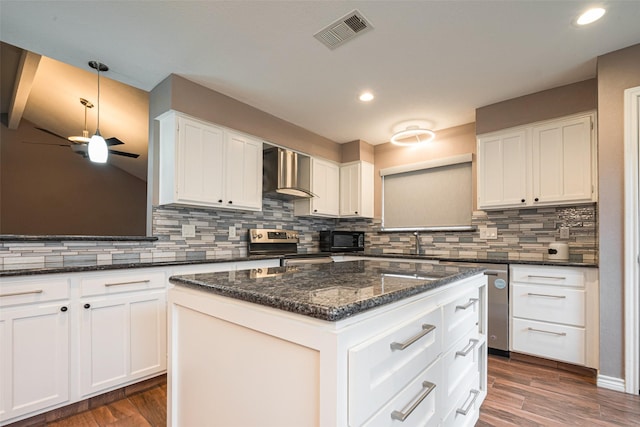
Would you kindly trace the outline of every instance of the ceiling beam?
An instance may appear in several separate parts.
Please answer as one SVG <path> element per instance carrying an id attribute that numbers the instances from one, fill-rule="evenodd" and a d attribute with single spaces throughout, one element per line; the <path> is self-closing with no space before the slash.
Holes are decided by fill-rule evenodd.
<path id="1" fill-rule="evenodd" d="M 23 115 L 41 57 L 42 56 L 25 50 L 22 53 L 19 64 L 8 113 L 8 129 L 17 129 Z"/>

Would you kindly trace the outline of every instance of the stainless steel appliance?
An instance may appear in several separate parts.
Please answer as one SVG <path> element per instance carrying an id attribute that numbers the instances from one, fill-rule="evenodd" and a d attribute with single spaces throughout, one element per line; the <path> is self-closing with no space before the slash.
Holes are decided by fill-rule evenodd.
<path id="1" fill-rule="evenodd" d="M 311 186 L 310 179 L 310 157 L 288 150 L 276 147 L 267 149 L 263 153 L 263 192 L 273 197 L 281 199 L 311 198 L 315 196 L 310 190 Z"/>
<path id="2" fill-rule="evenodd" d="M 322 263 L 329 263 L 333 261 L 329 253 L 307 254 L 297 254 L 297 245 L 299 242 L 299 235 L 297 231 L 276 229 L 249 229 L 249 245 L 248 249 L 249 255 L 283 255 L 281 261 L 281 265 L 286 266 L 297 264 Z"/>
<path id="3" fill-rule="evenodd" d="M 365 232 L 361 231 L 341 231 L 334 230 L 330 231 L 320 231 L 320 250 L 328 252 L 347 252 L 364 251 L 365 239 Z"/>
<path id="4" fill-rule="evenodd" d="M 459 262 L 441 262 L 441 264 L 470 265 L 469 266 L 486 268 L 485 274 L 488 278 L 488 334 L 487 345 L 489 353 L 505 356 L 509 356 L 509 317 L 508 264 L 491 264 Z"/>

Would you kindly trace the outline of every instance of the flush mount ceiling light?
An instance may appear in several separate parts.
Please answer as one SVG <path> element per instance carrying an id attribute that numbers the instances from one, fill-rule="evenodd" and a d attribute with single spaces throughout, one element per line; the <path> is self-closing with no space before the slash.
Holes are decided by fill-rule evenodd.
<path id="1" fill-rule="evenodd" d="M 87 143 L 90 141 L 89 134 L 87 128 L 87 110 L 95 106 L 89 101 L 83 98 L 80 98 L 80 102 L 84 107 L 85 112 L 84 117 L 84 127 L 82 132 L 82 136 L 72 136 L 68 137 L 68 140 L 75 143 Z"/>
<path id="2" fill-rule="evenodd" d="M 580 26 L 586 25 L 594 22 L 601 18 L 605 14 L 606 10 L 603 8 L 591 8 L 580 15 L 576 21 L 576 24 Z"/>
<path id="3" fill-rule="evenodd" d="M 416 126 L 408 126 L 406 129 L 395 133 L 391 138 L 390 143 L 401 146 L 414 146 L 432 141 L 435 137 L 435 133 L 434 131 Z"/>
<path id="4" fill-rule="evenodd" d="M 97 71 L 98 77 L 97 108 L 97 125 L 95 134 L 90 139 L 88 145 L 88 152 L 89 158 L 92 162 L 101 163 L 106 163 L 108 156 L 108 148 L 105 140 L 101 135 L 99 130 L 100 110 L 100 71 L 105 72 L 109 70 L 108 66 L 96 61 L 91 61 L 87 64 Z"/>
<path id="5" fill-rule="evenodd" d="M 366 91 L 368 92 L 364 92 L 359 95 L 359 100 L 363 102 L 369 102 L 373 100 L 374 98 L 374 97 L 373 93 Z"/>

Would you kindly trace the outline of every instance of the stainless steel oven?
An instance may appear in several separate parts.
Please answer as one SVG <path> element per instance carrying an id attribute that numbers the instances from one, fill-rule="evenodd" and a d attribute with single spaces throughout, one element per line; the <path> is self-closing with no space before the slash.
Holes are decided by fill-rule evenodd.
<path id="1" fill-rule="evenodd" d="M 292 230 L 270 229 L 249 229 L 249 247 L 248 249 L 249 255 L 282 255 L 281 261 L 281 265 L 285 266 L 297 264 L 306 264 L 329 263 L 333 261 L 329 253 L 308 253 L 298 254 L 299 232 Z"/>

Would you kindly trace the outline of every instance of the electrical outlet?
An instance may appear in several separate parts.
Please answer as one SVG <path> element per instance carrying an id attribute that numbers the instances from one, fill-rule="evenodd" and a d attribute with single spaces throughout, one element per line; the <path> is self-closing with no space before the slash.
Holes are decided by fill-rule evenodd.
<path id="1" fill-rule="evenodd" d="M 497 228 L 492 228 L 486 227 L 488 228 L 481 228 L 479 229 L 480 239 L 489 240 L 497 239 Z"/>
<path id="2" fill-rule="evenodd" d="M 570 235 L 570 231 L 569 227 L 560 227 L 559 232 L 560 230 L 560 238 L 563 239 L 569 239 Z"/>
<path id="3" fill-rule="evenodd" d="M 235 238 L 236 236 L 236 227 L 234 226 L 229 226 L 228 233 L 228 237 L 231 238 Z"/>
<path id="4" fill-rule="evenodd" d="M 185 238 L 195 237 L 195 225 L 191 224 L 185 224 L 187 225 L 182 225 L 182 237 Z"/>

